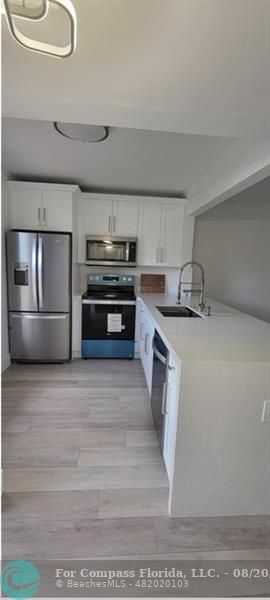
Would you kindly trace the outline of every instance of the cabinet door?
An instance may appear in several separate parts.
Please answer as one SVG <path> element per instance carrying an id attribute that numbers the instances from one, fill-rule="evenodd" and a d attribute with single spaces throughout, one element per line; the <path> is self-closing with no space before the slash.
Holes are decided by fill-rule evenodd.
<path id="1" fill-rule="evenodd" d="M 33 230 L 42 229 L 42 194 L 41 190 L 27 188 L 23 187 L 19 189 L 12 189 L 10 186 L 9 191 L 10 222 L 11 228 L 22 229 L 28 229 Z"/>
<path id="2" fill-rule="evenodd" d="M 113 235 L 137 237 L 138 231 L 138 202 L 134 201 L 118 200 L 113 202 L 113 209 L 112 232 Z"/>
<path id="3" fill-rule="evenodd" d="M 142 362 L 145 374 L 148 389 L 151 396 L 152 380 L 153 358 L 153 349 L 152 345 L 154 333 L 154 328 L 147 318 L 144 319 L 143 338 L 143 358 Z"/>
<path id="4" fill-rule="evenodd" d="M 73 355 L 79 357 L 81 354 L 81 339 L 82 337 L 81 332 L 81 328 L 82 304 L 81 297 L 77 296 L 73 296 L 73 304 L 72 327 L 72 349 Z"/>
<path id="5" fill-rule="evenodd" d="M 138 341 L 140 357 L 143 367 L 144 359 L 144 338 L 145 318 L 145 313 L 144 311 L 141 307 L 138 312 L 139 312 L 138 322 Z"/>
<path id="6" fill-rule="evenodd" d="M 143 314 L 142 311 L 142 304 L 139 298 L 136 303 L 136 311 L 135 332 L 135 357 L 137 358 L 141 357 L 140 344 L 141 346 L 141 326 Z"/>
<path id="7" fill-rule="evenodd" d="M 162 215 L 161 236 L 161 240 L 160 261 L 164 266 L 177 267 L 181 266 L 181 256 L 183 240 L 183 236 L 184 214 L 185 210 L 183 206 L 170 205 L 166 206 L 163 205 Z"/>
<path id="8" fill-rule="evenodd" d="M 148 203 L 146 202 L 141 204 L 140 211 L 140 220 L 138 242 L 138 264 L 141 265 L 155 266 L 160 264 L 160 251 L 161 221 L 162 207 L 160 204 Z"/>
<path id="9" fill-rule="evenodd" d="M 85 234 L 96 235 L 110 234 L 112 231 L 112 200 L 90 199 L 85 198 L 84 213 L 86 220 L 84 224 L 85 226 Z"/>
<path id="10" fill-rule="evenodd" d="M 43 190 L 43 207 L 42 212 L 43 228 L 48 230 L 63 231 L 72 231 L 72 192 L 53 190 Z"/>
<path id="11" fill-rule="evenodd" d="M 164 425 L 164 442 L 163 455 L 165 464 L 169 479 L 172 479 L 175 450 L 177 427 L 178 404 L 179 380 L 177 367 L 170 356 L 169 367 L 167 373 L 167 380 L 166 403 L 165 409 L 166 413 Z"/>
<path id="12" fill-rule="evenodd" d="M 112 200 L 103 200 L 90 197 L 86 194 L 84 194 L 80 197 L 78 207 L 79 207 L 78 226 L 79 233 L 78 238 L 78 261 L 84 263 L 86 260 L 86 251 L 85 236 L 88 235 L 105 235 L 103 234 L 111 235 L 112 219 Z"/>

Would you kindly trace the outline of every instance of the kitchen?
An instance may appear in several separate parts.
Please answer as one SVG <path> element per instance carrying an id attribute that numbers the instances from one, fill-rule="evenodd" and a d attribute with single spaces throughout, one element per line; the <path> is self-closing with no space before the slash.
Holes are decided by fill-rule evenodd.
<path id="1" fill-rule="evenodd" d="M 82 55 L 79 42 L 74 57 L 58 62 L 18 48 L 4 24 L 4 91 L 2 209 L 2 249 L 3 493 L 5 558 L 47 559 L 100 558 L 195 558 L 267 559 L 269 552 L 269 364 L 270 360 L 269 267 L 269 143 L 253 113 L 253 133 L 246 137 L 242 122 L 210 121 L 198 116 L 196 124 L 172 123 L 174 112 L 169 110 L 166 124 L 161 112 L 148 112 L 105 110 L 100 118 L 102 103 L 92 103 L 91 125 L 85 104 L 79 104 L 74 85 L 70 91 L 69 102 L 61 111 L 62 92 L 47 85 L 44 97 L 40 98 L 34 85 L 20 93 L 20 102 L 14 97 L 14 74 L 28 76 L 29 65 L 38 72 L 41 57 L 46 81 L 58 73 L 64 86 L 74 73 L 71 61 Z M 261 31 L 262 15 L 253 2 L 243 8 L 237 3 L 235 19 L 256 14 L 256 32 Z M 100 20 L 104 9 L 112 19 L 105 27 L 116 27 L 108 3 L 94 3 Z M 192 25 L 186 3 L 173 4 L 170 25 L 175 10 Z M 88 46 L 83 27 L 84 6 L 74 2 L 79 19 L 81 40 Z M 131 1 L 128 8 L 141 20 L 140 9 Z M 131 13 L 125 16 L 132 32 Z M 146 3 L 143 10 L 150 16 L 151 10 Z M 164 18 L 164 3 L 158 3 Z"/>

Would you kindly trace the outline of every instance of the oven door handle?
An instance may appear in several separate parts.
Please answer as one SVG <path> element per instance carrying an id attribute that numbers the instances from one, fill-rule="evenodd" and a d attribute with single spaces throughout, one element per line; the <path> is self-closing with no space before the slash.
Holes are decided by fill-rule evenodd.
<path id="1" fill-rule="evenodd" d="M 131 301 L 125 300 L 103 300 L 87 299 L 83 299 L 82 302 L 83 304 L 100 305 L 108 305 L 106 306 L 113 305 L 136 305 L 136 300 L 129 300 Z"/>

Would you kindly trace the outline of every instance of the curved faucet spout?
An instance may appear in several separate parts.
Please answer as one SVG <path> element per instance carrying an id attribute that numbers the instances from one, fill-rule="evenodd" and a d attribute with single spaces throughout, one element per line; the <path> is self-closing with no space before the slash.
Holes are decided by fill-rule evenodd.
<path id="1" fill-rule="evenodd" d="M 205 307 L 204 300 L 204 292 L 205 278 L 205 274 L 203 266 L 199 262 L 195 261 L 189 261 L 184 263 L 180 269 L 180 274 L 179 279 L 177 299 L 177 303 L 181 305 L 181 297 L 182 285 L 190 285 L 190 289 L 188 291 L 192 292 L 196 289 L 198 292 L 198 285 L 199 287 L 199 291 L 200 295 L 199 306 L 200 310 L 203 311 Z M 189 266 L 196 266 L 200 269 L 201 273 L 201 279 L 200 283 L 192 283 L 182 282 L 182 276 L 184 269 Z"/>

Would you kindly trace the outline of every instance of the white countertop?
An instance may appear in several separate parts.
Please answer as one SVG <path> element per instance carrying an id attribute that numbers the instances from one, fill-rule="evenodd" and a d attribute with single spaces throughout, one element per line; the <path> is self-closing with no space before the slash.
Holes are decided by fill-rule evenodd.
<path id="1" fill-rule="evenodd" d="M 252 317 L 246 314 L 207 298 L 206 304 L 211 306 L 211 317 L 200 318 L 164 317 L 155 306 L 176 306 L 176 295 L 164 294 L 137 294 L 144 304 L 157 329 L 168 347 L 180 361 L 212 361 L 270 362 L 270 324 Z M 198 296 L 195 300 L 189 297 L 183 306 L 195 307 L 198 302 Z"/>

